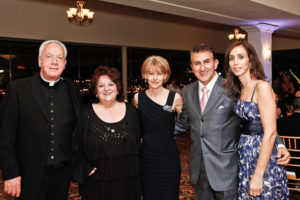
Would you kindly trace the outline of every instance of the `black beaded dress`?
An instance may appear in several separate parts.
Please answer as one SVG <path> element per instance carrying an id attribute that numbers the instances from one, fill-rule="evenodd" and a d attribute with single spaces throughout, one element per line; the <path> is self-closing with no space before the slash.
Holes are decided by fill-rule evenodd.
<path id="1" fill-rule="evenodd" d="M 118 122 L 114 123 L 107 123 L 101 120 L 96 114 L 91 105 L 89 105 L 84 109 L 82 123 L 83 123 L 82 132 L 82 141 L 81 150 L 82 154 L 74 171 L 74 175 L 78 182 L 83 185 L 83 190 L 87 200 L 140 200 L 141 192 L 141 182 L 140 177 L 141 167 L 139 151 L 140 135 L 140 127 L 137 109 L 130 104 L 126 104 L 126 113 L 124 118 Z M 98 168 L 93 175 L 89 176 L 88 175 L 92 170 L 94 168 Z"/>
<path id="2" fill-rule="evenodd" d="M 163 106 L 156 103 L 148 97 L 145 91 L 141 91 L 138 96 L 138 109 L 140 114 L 142 127 L 142 136 L 143 140 L 141 149 L 142 161 L 142 178 L 143 200 L 177 200 L 179 197 L 180 174 L 181 172 L 178 152 L 173 133 L 175 121 L 175 113 L 172 109 L 172 105 L 175 97 L 175 92 L 169 92 L 167 103 Z"/>

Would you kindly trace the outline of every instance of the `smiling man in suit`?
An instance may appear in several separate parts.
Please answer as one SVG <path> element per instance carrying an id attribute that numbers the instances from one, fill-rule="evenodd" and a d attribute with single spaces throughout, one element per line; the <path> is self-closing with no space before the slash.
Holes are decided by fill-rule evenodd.
<path id="1" fill-rule="evenodd" d="M 232 99 L 227 96 L 223 85 L 224 79 L 216 73 L 218 62 L 211 47 L 205 44 L 202 44 L 193 48 L 190 53 L 191 59 L 191 67 L 195 76 L 198 80 L 183 89 L 183 97 L 184 103 L 180 117 L 176 122 L 175 133 L 186 131 L 190 129 L 191 145 L 190 173 L 191 177 L 191 181 L 194 186 L 196 200 L 233 200 L 237 199 L 238 182 L 238 157 L 237 146 L 240 134 L 240 119 L 235 113 L 235 104 Z M 285 155 L 277 161 L 281 164 L 287 164 L 289 160 L 289 154 L 285 148 L 280 148 L 277 155 Z"/>
<path id="2" fill-rule="evenodd" d="M 13 81 L 8 84 L 7 91 L 7 95 L 4 99 L 1 109 L 0 134 L 0 154 L 4 183 L 4 191 L 12 196 L 19 197 L 23 200 L 66 200 L 68 196 L 68 192 L 70 180 L 70 167 L 73 153 L 77 143 L 76 141 L 78 129 L 79 109 L 80 101 L 78 89 L 72 80 L 61 77 L 66 65 L 67 50 L 64 44 L 56 40 L 50 40 L 42 43 L 40 47 L 38 61 L 40 69 L 40 73 L 31 77 Z"/>

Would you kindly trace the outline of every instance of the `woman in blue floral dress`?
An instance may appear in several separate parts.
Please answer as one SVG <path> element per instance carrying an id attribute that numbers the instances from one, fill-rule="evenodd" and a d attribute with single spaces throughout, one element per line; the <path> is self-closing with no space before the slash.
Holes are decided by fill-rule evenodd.
<path id="1" fill-rule="evenodd" d="M 227 80 L 224 86 L 229 90 L 229 95 L 237 100 L 236 109 L 236 113 L 242 118 L 241 135 L 238 146 L 239 158 L 239 177 L 238 200 L 289 200 L 289 194 L 287 184 L 286 172 L 284 167 L 277 164 L 277 143 L 275 139 L 277 134 L 276 125 L 276 106 L 274 93 L 269 83 L 264 81 L 265 75 L 262 66 L 252 45 L 245 41 L 231 43 L 225 55 L 225 69 L 227 76 Z"/>

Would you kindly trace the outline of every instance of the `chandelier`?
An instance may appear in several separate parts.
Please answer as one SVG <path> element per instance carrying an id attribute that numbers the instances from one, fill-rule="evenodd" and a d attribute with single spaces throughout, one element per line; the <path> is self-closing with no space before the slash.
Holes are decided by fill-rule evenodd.
<path id="1" fill-rule="evenodd" d="M 90 9 L 83 8 L 83 7 L 85 4 L 85 2 L 80 0 L 76 1 L 76 7 L 78 8 L 70 8 L 65 12 L 67 12 L 67 16 L 70 22 L 73 23 L 71 22 L 81 25 L 85 25 L 90 23 L 93 21 L 94 13 L 95 12 L 91 12 Z"/>
<path id="2" fill-rule="evenodd" d="M 229 34 L 228 36 L 229 40 L 234 41 L 242 40 L 246 38 L 246 34 L 239 33 L 239 29 L 237 28 L 234 29 L 234 34 Z"/>

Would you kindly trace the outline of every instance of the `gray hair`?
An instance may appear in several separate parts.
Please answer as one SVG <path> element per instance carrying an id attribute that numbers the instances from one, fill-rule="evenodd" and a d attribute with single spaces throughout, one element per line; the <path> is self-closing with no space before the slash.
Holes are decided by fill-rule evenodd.
<path id="1" fill-rule="evenodd" d="M 39 51 L 39 57 L 43 56 L 42 55 L 42 53 L 44 49 L 48 44 L 53 43 L 60 45 L 63 49 L 64 53 L 64 59 L 66 59 L 67 55 L 67 49 L 65 45 L 61 42 L 57 40 L 48 40 L 44 41 L 40 46 Z"/>

